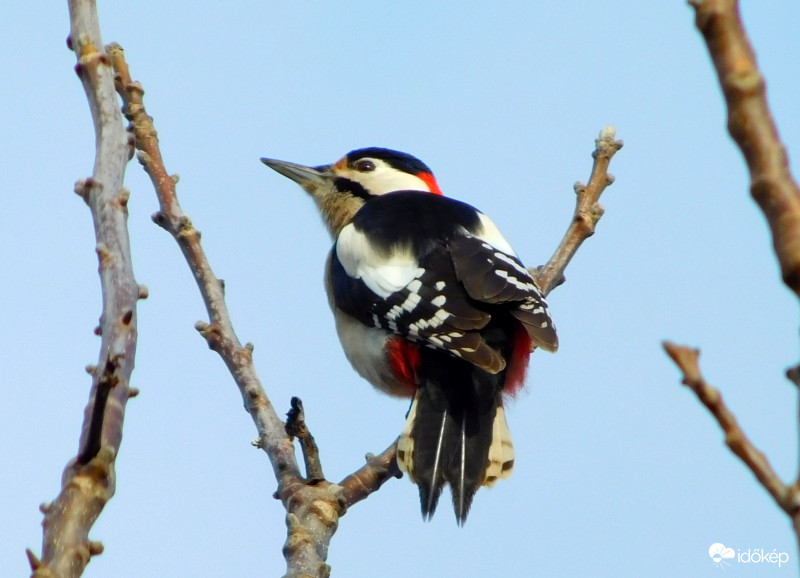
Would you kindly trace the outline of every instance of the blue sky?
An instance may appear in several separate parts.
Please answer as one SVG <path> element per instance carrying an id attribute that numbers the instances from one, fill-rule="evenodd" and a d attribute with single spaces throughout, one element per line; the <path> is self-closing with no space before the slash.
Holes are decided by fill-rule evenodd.
<path id="1" fill-rule="evenodd" d="M 529 266 L 546 262 L 565 230 L 573 208 L 572 183 L 588 178 L 593 140 L 604 125 L 614 125 L 626 146 L 611 163 L 616 182 L 603 196 L 606 215 L 567 271 L 567 282 L 548 299 L 562 345 L 557 355 L 534 354 L 527 388 L 507 414 L 518 457 L 513 478 L 479 493 L 463 530 L 444 506 L 429 524 L 420 519 L 416 488 L 398 479 L 346 514 L 332 543 L 329 560 L 336 576 L 717 576 L 707 548 L 718 541 L 738 551 L 789 552 L 784 567 L 734 561 L 727 570 L 746 577 L 798 572 L 797 552 L 789 521 L 723 444 L 720 429 L 687 389 L 659 345 L 666 338 L 701 347 L 703 372 L 722 392 L 747 432 L 786 480 L 797 471 L 797 394 L 782 372 L 797 361 L 797 302 L 781 284 L 764 219 L 748 196 L 746 168 L 725 130 L 724 104 L 690 9 L 683 1 L 506 3 L 254 2 L 99 2 L 104 40 L 121 42 L 156 123 L 169 171 L 181 174 L 178 196 L 199 230 L 217 275 L 226 280 L 228 302 L 240 340 L 255 343 L 255 364 L 274 404 L 284 411 L 292 395 L 301 396 L 329 478 L 338 480 L 361 465 L 364 453 L 380 451 L 400 432 L 407 405 L 377 394 L 351 370 L 340 351 L 320 283 L 329 241 L 312 204 L 298 187 L 261 166 L 260 156 L 320 165 L 362 146 L 386 146 L 415 154 L 432 167 L 445 194 L 473 203 L 492 217 Z M 92 171 L 94 137 L 86 101 L 64 41 L 69 30 L 66 2 L 3 5 L 2 104 L 0 266 L 4 271 L 0 368 L 3 379 L 0 492 L 0 564 L 10 576 L 26 574 L 25 547 L 41 550 L 39 503 L 56 497 L 64 464 L 74 455 L 90 380 L 82 368 L 97 361 L 99 341 L 92 333 L 101 309 L 91 216 L 71 187 Z M 281 575 L 284 511 L 271 497 L 276 485 L 265 456 L 249 445 L 256 432 L 223 365 L 192 327 L 206 315 L 191 276 L 173 240 L 149 220 L 158 203 L 138 163 L 130 164 L 127 179 L 135 272 L 151 296 L 139 306 L 139 347 L 132 385 L 142 392 L 128 407 L 116 494 L 91 534 L 107 547 L 85 573 L 93 577 Z M 768 81 L 769 99 L 790 155 L 800 144 L 797 22 L 800 4 L 745 2 L 744 18 Z"/>

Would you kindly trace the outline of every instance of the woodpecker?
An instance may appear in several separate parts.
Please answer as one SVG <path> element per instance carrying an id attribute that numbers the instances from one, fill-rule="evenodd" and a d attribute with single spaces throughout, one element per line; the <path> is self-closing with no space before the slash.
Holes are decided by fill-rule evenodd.
<path id="1" fill-rule="evenodd" d="M 530 353 L 536 347 L 555 353 L 559 342 L 542 291 L 493 222 L 483 213 L 463 202 L 443 196 L 430 168 L 412 155 L 375 146 L 352 151 L 333 164 L 313 167 L 262 157 L 261 162 L 298 184 L 312 197 L 334 242 L 325 266 L 325 286 L 344 353 L 358 374 L 383 393 L 413 399 L 397 447 L 397 465 L 418 485 L 423 519 L 431 519 L 444 486 L 450 486 L 457 523 L 464 524 L 476 491 L 512 474 L 514 451 L 503 408 L 503 403 L 523 386 Z"/>

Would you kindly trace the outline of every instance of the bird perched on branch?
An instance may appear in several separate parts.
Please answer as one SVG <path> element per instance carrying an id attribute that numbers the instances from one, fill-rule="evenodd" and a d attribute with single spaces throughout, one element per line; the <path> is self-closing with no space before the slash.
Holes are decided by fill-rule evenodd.
<path id="1" fill-rule="evenodd" d="M 468 204 L 443 196 L 429 167 L 409 154 L 382 148 L 366 148 L 350 152 L 334 164 L 312 167 L 262 157 L 268 167 L 298 183 L 313 198 L 334 241 L 325 268 L 325 285 L 342 347 L 353 368 L 376 388 L 388 394 L 413 399 L 397 448 L 397 463 L 419 487 L 422 513 L 427 520 L 434 514 L 443 486 L 449 483 L 458 524 L 465 522 L 475 491 L 510 475 L 514 462 L 513 447 L 503 408 L 504 397 L 514 395 L 523 384 L 530 353 L 535 346 L 551 352 L 557 350 L 557 336 L 541 290 L 494 223 L 485 215 Z"/>

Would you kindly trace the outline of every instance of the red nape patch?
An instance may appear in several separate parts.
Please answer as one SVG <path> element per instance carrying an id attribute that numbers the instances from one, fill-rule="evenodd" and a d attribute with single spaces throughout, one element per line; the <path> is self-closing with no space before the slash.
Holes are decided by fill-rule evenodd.
<path id="1" fill-rule="evenodd" d="M 407 396 L 411 397 L 414 393 L 417 387 L 417 380 L 416 375 L 420 362 L 420 355 L 418 346 L 413 343 L 397 337 L 392 337 L 386 343 L 386 352 L 389 365 L 394 375 L 407 389 Z"/>
<path id="2" fill-rule="evenodd" d="M 443 195 L 443 194 L 436 181 L 434 177 L 431 173 L 419 172 L 417 175 L 428 187 L 431 193 L 439 195 Z"/>
<path id="3" fill-rule="evenodd" d="M 505 385 L 503 389 L 503 393 L 514 397 L 524 385 L 531 350 L 532 341 L 524 327 L 521 323 L 516 323 L 510 359 L 507 365 Z"/>

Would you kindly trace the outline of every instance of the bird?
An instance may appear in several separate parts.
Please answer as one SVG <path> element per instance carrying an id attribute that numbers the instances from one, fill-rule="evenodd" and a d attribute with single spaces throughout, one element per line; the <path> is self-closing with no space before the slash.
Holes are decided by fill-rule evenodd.
<path id="1" fill-rule="evenodd" d="M 530 354 L 536 347 L 555 353 L 559 341 L 542 290 L 492 220 L 473 206 L 443 194 L 430 168 L 413 155 L 386 148 L 372 147 L 353 150 L 331 165 L 309 166 L 263 157 L 262 163 L 300 185 L 313 200 L 333 241 L 325 266 L 325 287 L 344 354 L 357 373 L 379 390 L 391 396 L 412 399 L 396 448 L 397 466 L 418 486 L 423 520 L 432 518 L 444 487 L 449 484 L 457 524 L 463 527 L 477 490 L 510 476 L 514 465 L 514 449 L 503 406 L 523 387 Z"/>

